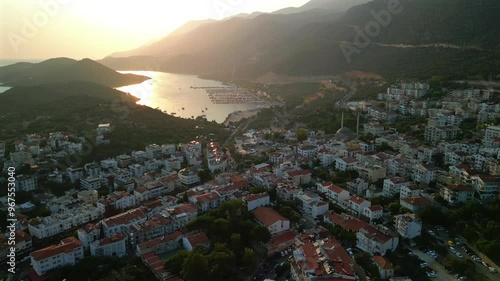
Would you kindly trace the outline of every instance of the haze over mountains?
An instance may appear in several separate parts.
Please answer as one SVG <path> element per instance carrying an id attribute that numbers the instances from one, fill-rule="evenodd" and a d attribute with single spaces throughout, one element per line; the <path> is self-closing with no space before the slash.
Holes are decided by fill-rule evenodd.
<path id="1" fill-rule="evenodd" d="M 54 58 L 38 63 L 18 63 L 2 67 L 0 67 L 0 82 L 8 86 L 28 86 L 51 83 L 64 83 L 72 81 L 83 81 L 95 83 L 110 87 L 116 87 L 139 83 L 149 79 L 148 77 L 130 74 L 121 74 L 90 59 L 85 59 L 78 61 L 67 58 Z"/>
<path id="2" fill-rule="evenodd" d="M 478 75 L 498 74 L 500 66 L 499 58 L 500 34 L 500 1 L 490 0 L 421 0 L 417 1 L 401 0 L 400 13 L 391 15 L 390 19 L 375 36 L 369 37 L 369 44 L 361 48 L 352 42 L 359 36 L 354 27 L 364 30 L 367 24 L 376 21 L 373 14 L 388 10 L 388 0 L 361 1 L 328 0 L 313 0 L 302 7 L 285 9 L 269 14 L 235 17 L 226 20 L 193 23 L 154 43 L 131 51 L 114 54 L 100 62 L 114 69 L 139 69 L 210 75 L 224 79 L 255 79 L 268 73 L 296 76 L 333 74 L 353 70 L 372 72 L 388 77 L 412 77 L 425 78 L 435 75 L 446 75 L 452 77 L 463 77 Z M 358 49 L 347 58 L 341 46 L 353 46 Z"/>

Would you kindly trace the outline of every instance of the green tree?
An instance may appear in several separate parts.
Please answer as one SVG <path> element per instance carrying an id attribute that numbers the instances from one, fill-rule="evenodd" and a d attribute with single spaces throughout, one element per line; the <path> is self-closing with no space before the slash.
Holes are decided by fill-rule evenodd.
<path id="1" fill-rule="evenodd" d="M 249 190 L 250 193 L 253 194 L 257 194 L 262 193 L 267 191 L 267 189 L 261 186 L 252 186 Z"/>
<path id="2" fill-rule="evenodd" d="M 269 231 L 266 227 L 260 225 L 256 225 L 252 230 L 250 236 L 251 237 L 256 241 L 264 243 L 266 243 L 271 239 L 271 235 Z"/>
<path id="3" fill-rule="evenodd" d="M 208 258 L 202 254 L 194 251 L 190 253 L 185 259 L 182 265 L 182 270 L 180 273 L 183 279 L 189 281 L 203 281 L 207 280 L 207 276 L 209 276 Z"/>
<path id="4" fill-rule="evenodd" d="M 304 141 L 308 139 L 308 134 L 306 130 L 302 129 L 298 129 L 296 132 L 296 137 L 299 142 L 302 141 Z"/>
<path id="5" fill-rule="evenodd" d="M 401 207 L 400 203 L 396 202 L 392 202 L 394 203 L 389 204 L 388 208 L 391 213 L 391 214 L 395 215 L 400 213 L 399 212 L 401 208 Z"/>
<path id="6" fill-rule="evenodd" d="M 421 208 L 418 213 L 419 216 L 422 220 L 425 223 L 433 225 L 448 225 L 449 220 L 448 219 L 441 209 L 442 208 L 432 205 L 426 205 Z"/>
<path id="7" fill-rule="evenodd" d="M 174 274 L 179 274 L 181 273 L 183 264 L 189 254 L 189 252 L 185 250 L 182 250 L 178 252 L 173 256 L 167 259 L 166 259 L 164 264 L 167 269 Z"/>
<path id="8" fill-rule="evenodd" d="M 231 233 L 231 228 L 230 221 L 226 219 L 222 218 L 217 218 L 213 223 L 211 227 L 211 231 L 210 232 L 216 237 L 217 241 L 226 241 L 229 236 Z"/>
<path id="9" fill-rule="evenodd" d="M 227 244 L 221 243 L 216 243 L 211 253 L 208 257 L 208 263 L 210 270 L 210 274 L 211 280 L 228 280 L 231 276 L 231 270 L 235 263 L 235 256 L 233 252 L 228 248 Z"/>
<path id="10" fill-rule="evenodd" d="M 253 249 L 247 248 L 245 248 L 243 253 L 242 260 L 242 264 L 247 267 L 253 268 L 255 266 L 256 260 L 256 255 Z"/>
<path id="11" fill-rule="evenodd" d="M 234 253 L 239 253 L 241 249 L 241 235 L 238 233 L 233 233 L 230 238 L 230 243 L 231 249 L 232 249 Z"/>

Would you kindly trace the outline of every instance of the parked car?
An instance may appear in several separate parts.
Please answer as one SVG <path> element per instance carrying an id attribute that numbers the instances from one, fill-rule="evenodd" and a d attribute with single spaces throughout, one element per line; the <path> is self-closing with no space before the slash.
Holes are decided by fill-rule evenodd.
<path id="1" fill-rule="evenodd" d="M 489 267 L 490 272 L 495 273 L 498 271 L 493 267 Z"/>

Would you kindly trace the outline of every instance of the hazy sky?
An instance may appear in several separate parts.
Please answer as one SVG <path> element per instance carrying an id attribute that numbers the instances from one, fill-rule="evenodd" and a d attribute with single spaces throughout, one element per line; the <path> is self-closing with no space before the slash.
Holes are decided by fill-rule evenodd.
<path id="1" fill-rule="evenodd" d="M 271 12 L 285 7 L 300 6 L 308 2 L 308 0 L 0 0 L 0 59 L 26 59 L 30 58 L 41 59 L 53 57 L 71 57 L 77 59 L 88 57 L 94 59 L 99 59 L 114 52 L 133 49 L 151 41 L 165 36 L 189 20 L 204 19 L 210 18 L 217 19 L 244 12 L 249 13 L 256 11 Z"/>

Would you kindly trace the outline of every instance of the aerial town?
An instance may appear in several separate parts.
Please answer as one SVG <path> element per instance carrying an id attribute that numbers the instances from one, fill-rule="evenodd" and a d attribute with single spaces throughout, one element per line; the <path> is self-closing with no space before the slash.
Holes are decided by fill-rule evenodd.
<path id="1" fill-rule="evenodd" d="M 92 162 L 64 165 L 59 160 L 83 150 L 84 137 L 54 131 L 48 135 L 31 134 L 14 142 L 14 149 L 8 152 L 5 143 L 0 143 L 0 156 L 4 173 L 15 178 L 16 205 L 15 236 L 16 268 L 28 280 L 51 280 L 50 276 L 65 266 L 77 266 L 90 257 L 118 257 L 129 261 L 136 260 L 158 280 L 179 281 L 188 271 L 189 252 L 215 252 L 223 241 L 241 240 L 243 257 L 234 266 L 240 275 L 235 280 L 345 281 L 350 280 L 498 280 L 499 240 L 498 200 L 500 189 L 500 126 L 492 125 L 500 116 L 499 92 L 475 88 L 451 90 L 439 99 L 426 99 L 430 84 L 417 82 L 402 82 L 392 86 L 372 100 L 344 103 L 340 129 L 333 135 L 299 126 L 280 131 L 271 129 L 248 129 L 235 136 L 233 144 L 215 142 L 205 137 L 178 144 L 149 144 L 143 149 Z M 410 133 L 402 133 L 393 125 L 401 116 L 424 120 L 422 124 L 408 125 L 407 131 L 422 131 L 425 144 L 415 141 L 416 137 Z M 95 124 L 95 145 L 114 143 L 107 135 L 114 124 Z M 234 216 L 245 221 L 251 231 L 231 235 L 221 232 L 233 220 Z M 464 133 L 463 124 L 472 121 L 485 125 L 475 134 Z M 2 257 L 8 257 L 10 249 L 9 233 L 0 238 Z M 345 127 L 343 118 L 349 114 L 357 117 L 356 128 Z M 262 161 L 242 166 L 242 158 L 265 155 Z M 5 194 L 0 200 L 0 209 L 7 214 L 10 200 Z M 171 257 L 181 259 L 179 252 L 185 253 L 182 272 Z M 280 138 L 270 138 L 269 134 L 279 134 Z M 249 234 L 252 242 L 244 241 Z"/>

